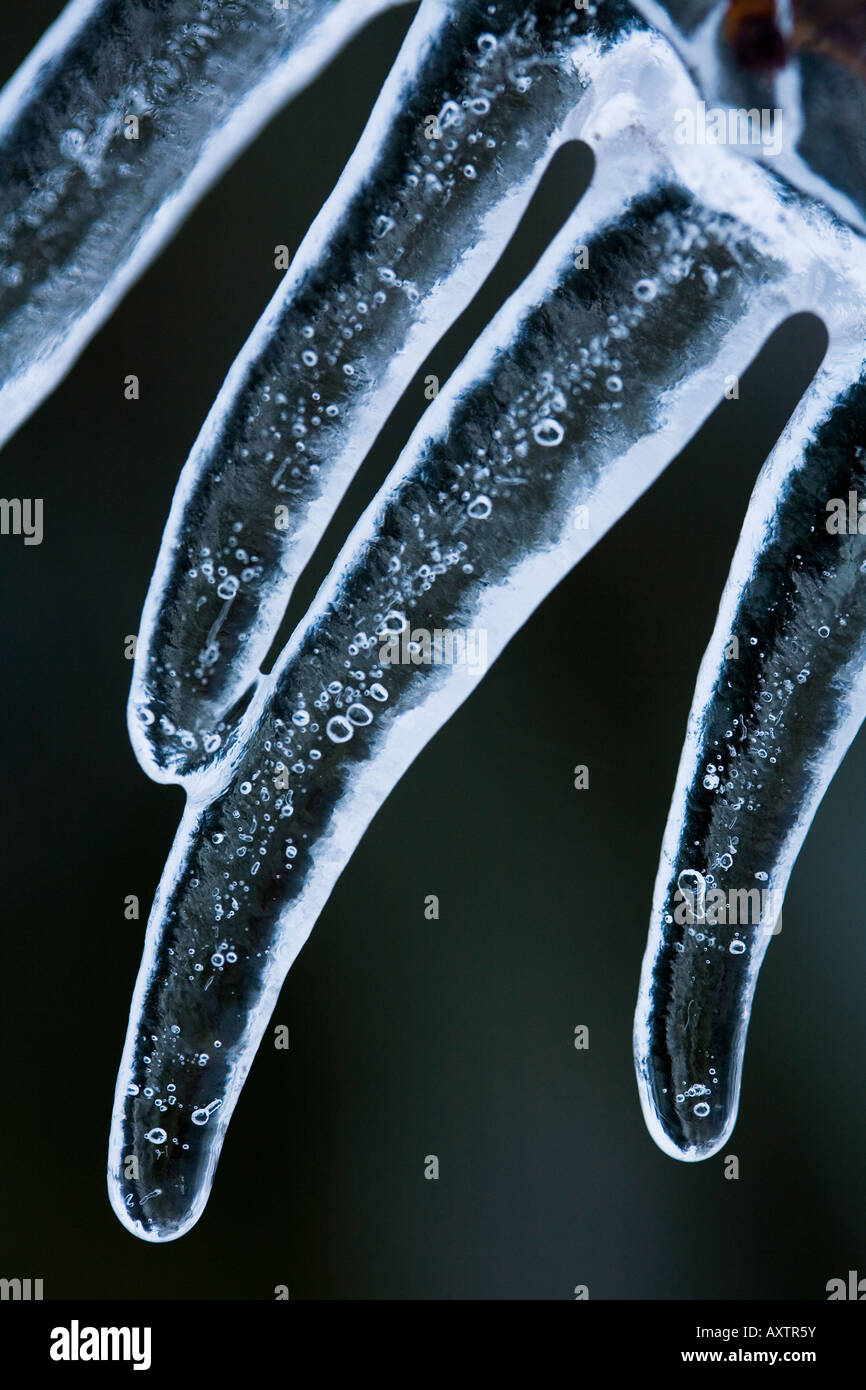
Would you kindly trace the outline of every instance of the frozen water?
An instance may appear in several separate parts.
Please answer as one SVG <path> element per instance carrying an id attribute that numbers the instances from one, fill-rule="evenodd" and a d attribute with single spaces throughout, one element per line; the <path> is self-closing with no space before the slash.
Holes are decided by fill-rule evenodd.
<path id="1" fill-rule="evenodd" d="M 820 312 L 832 333 L 829 357 L 760 478 L 700 677 L 664 846 L 635 1026 L 635 1055 L 646 1121 L 660 1146 L 678 1158 L 704 1158 L 724 1144 L 736 1117 L 745 1034 L 758 971 L 808 822 L 866 710 L 861 533 L 827 526 L 826 505 L 863 487 L 865 218 L 862 85 L 834 105 L 824 55 L 803 52 L 775 76 L 746 74 L 730 60 L 716 0 L 600 0 L 586 8 L 511 0 L 425 0 L 349 167 L 225 383 L 182 475 L 143 618 L 129 713 L 136 754 L 153 777 L 185 783 L 188 804 L 153 907 L 115 1097 L 109 1163 L 110 1198 L 126 1227 L 147 1240 L 171 1240 L 190 1228 L 205 1205 L 227 1125 L 283 980 L 372 816 L 414 757 L 474 687 L 485 664 L 425 660 L 430 634 L 480 635 L 492 660 L 547 593 L 635 500 L 691 436 L 776 325 L 796 309 Z M 0 144 L 7 171 L 0 199 L 0 398 L 6 435 L 38 403 L 197 197 L 275 108 L 387 0 L 299 0 L 281 11 L 268 0 L 174 0 L 164 5 L 83 0 L 71 5 L 0 98 Z M 507 241 L 556 146 L 576 137 L 593 147 L 599 169 L 588 197 L 428 410 L 384 487 L 351 534 L 326 584 L 267 680 L 258 673 L 292 587 L 386 413 Z M 678 117 L 702 101 L 781 112 L 779 152 L 677 142 Z"/>
<path id="2" fill-rule="evenodd" d="M 498 315 L 428 411 L 382 491 L 353 531 L 329 579 L 269 678 L 260 682 L 230 750 L 189 787 L 190 799 L 151 917 L 118 1086 L 111 1151 L 111 1197 L 121 1218 L 144 1239 L 173 1239 L 194 1223 L 205 1203 L 227 1124 L 285 975 L 373 814 L 414 757 L 472 690 L 477 676 L 465 665 L 390 664 L 382 660 L 383 643 L 400 631 L 484 630 L 491 660 L 554 585 L 651 482 L 717 403 L 729 375 L 742 373 L 769 332 L 794 309 L 838 302 L 839 331 L 848 331 L 852 283 L 862 290 L 863 268 L 848 232 L 814 209 L 784 207 L 775 184 L 760 169 L 720 150 L 712 167 L 688 152 L 659 151 L 657 125 L 643 133 L 618 96 L 647 61 L 648 36 L 634 31 L 600 68 L 591 119 L 600 161 L 609 148 L 617 159 L 612 179 L 600 179 L 520 290 Z M 170 1138 L 161 1151 L 140 1144 L 171 1084 L 175 1103 L 159 1118 Z M 712 1088 L 697 1074 L 687 1084 L 702 1087 L 695 1124 L 714 1100 Z M 658 83 L 676 100 L 680 68 L 658 72 Z M 198 1127 L 191 1118 L 217 1098 L 222 1102 L 210 1123 Z M 140 1158 L 137 1178 L 125 1178 L 122 1157 L 132 1151 Z M 591 275 L 575 265 L 574 246 L 587 246 Z M 237 960 L 230 970 L 212 963 L 230 947 Z M 747 209 L 748 217 L 727 214 L 721 201 Z"/>
<path id="3" fill-rule="evenodd" d="M 157 6 L 140 0 L 73 0 L 0 95 L 0 445 L 54 387 L 126 291 L 219 174 L 271 116 L 362 24 L 397 0 L 296 0 L 280 8 L 271 0 L 165 0 Z"/>
<path id="4" fill-rule="evenodd" d="M 736 1119 L 745 1040 L 758 971 L 778 920 L 790 872 L 821 798 L 866 713 L 866 602 L 863 587 L 866 539 L 857 529 L 828 530 L 828 502 L 864 493 L 866 472 L 862 440 L 866 419 L 866 368 L 860 343 L 832 352 L 771 457 L 755 490 L 715 630 L 701 670 L 663 848 L 636 1021 L 635 1052 L 645 1114 L 653 1135 L 666 1151 L 689 1161 L 708 1157 L 726 1144 Z M 699 1108 L 682 1103 L 696 1077 L 707 1086 L 711 1100 Z M 690 892 L 696 911 L 687 919 L 684 910 Z"/>
<path id="5" fill-rule="evenodd" d="M 623 4 L 593 15 L 558 5 L 468 3 L 422 5 L 353 159 L 224 384 L 181 476 L 142 620 L 130 704 L 130 732 L 138 757 L 151 776 L 168 781 L 193 776 L 225 753 L 235 714 L 272 643 L 295 582 L 344 490 L 404 388 L 506 245 L 556 147 L 572 134 L 582 109 L 593 106 L 592 80 L 612 45 L 641 23 Z"/>

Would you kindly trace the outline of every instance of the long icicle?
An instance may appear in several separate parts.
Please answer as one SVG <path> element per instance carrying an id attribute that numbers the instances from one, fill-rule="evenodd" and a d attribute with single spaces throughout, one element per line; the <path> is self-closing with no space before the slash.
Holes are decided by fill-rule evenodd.
<path id="1" fill-rule="evenodd" d="M 187 1231 L 203 1210 L 230 1116 L 288 970 L 374 813 L 415 756 L 474 687 L 480 674 L 553 586 L 655 478 L 713 408 L 729 373 L 741 374 L 772 327 L 789 313 L 792 284 L 770 238 L 713 207 L 710 187 L 703 202 L 659 163 L 631 126 L 618 140 L 623 159 L 612 182 L 591 192 L 524 285 L 494 320 L 423 420 L 385 486 L 355 528 L 322 591 L 251 707 L 250 723 L 219 783 L 190 799 L 151 914 L 117 1087 L 109 1160 L 109 1188 L 115 1211 L 132 1232 L 148 1240 L 171 1240 Z M 748 167 L 727 157 L 710 181 L 737 180 L 745 204 L 766 212 L 776 232 L 775 192 Z M 587 245 L 592 274 L 575 266 L 574 246 Z"/>
<path id="2" fill-rule="evenodd" d="M 393 406 L 437 340 L 463 308 L 510 238 L 554 150 L 596 104 L 598 79 L 610 69 L 610 55 L 644 27 L 626 3 L 607 3 L 597 15 L 547 3 L 425 0 L 351 162 L 225 382 L 182 473 L 142 617 L 129 706 L 130 735 L 140 763 L 157 781 L 194 777 L 221 756 L 285 610 L 292 589 L 349 481 Z"/>
<path id="3" fill-rule="evenodd" d="M 861 327 L 851 351 L 834 350 L 769 460 L 753 495 L 711 643 L 700 672 L 661 859 L 635 1023 L 635 1058 L 643 1109 L 650 1132 L 667 1154 L 690 1161 L 708 1158 L 725 1145 L 736 1121 L 747 1029 L 760 965 L 779 921 L 790 872 L 821 799 L 866 714 L 866 535 L 860 534 L 856 497 L 866 497 L 866 390 Z"/>

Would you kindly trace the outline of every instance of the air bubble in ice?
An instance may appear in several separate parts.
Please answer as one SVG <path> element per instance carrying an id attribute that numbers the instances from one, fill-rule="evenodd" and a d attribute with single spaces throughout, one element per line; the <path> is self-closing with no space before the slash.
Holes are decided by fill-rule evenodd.
<path id="1" fill-rule="evenodd" d="M 326 734 L 335 743 L 345 743 L 353 737 L 354 731 L 352 724 L 344 717 L 338 715 L 331 717 L 326 726 Z"/>
<path id="2" fill-rule="evenodd" d="M 565 433 L 561 424 L 550 416 L 536 423 L 533 429 L 533 435 L 537 443 L 545 447 L 556 447 L 561 443 Z"/>
<path id="3" fill-rule="evenodd" d="M 399 636 L 408 625 L 407 620 L 403 614 L 392 610 L 385 617 L 379 635 L 383 637 L 394 636 Z"/>
<path id="4" fill-rule="evenodd" d="M 635 297 L 642 302 L 650 302 L 655 298 L 658 290 L 658 286 L 656 280 L 651 278 L 643 278 L 636 283 L 633 290 Z"/>

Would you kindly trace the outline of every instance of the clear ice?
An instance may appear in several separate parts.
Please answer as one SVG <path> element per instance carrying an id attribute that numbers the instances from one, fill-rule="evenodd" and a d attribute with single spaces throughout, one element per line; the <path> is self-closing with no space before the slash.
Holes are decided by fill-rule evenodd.
<path id="1" fill-rule="evenodd" d="M 124 294 L 227 165 L 269 119 L 366 21 L 398 0 L 294 0 L 280 8 L 271 0 L 72 0 L 0 95 L 0 445 L 5 441 L 59 381 Z"/>
<path id="2" fill-rule="evenodd" d="M 698 683 L 661 857 L 635 1023 L 635 1059 L 646 1124 L 664 1151 L 690 1161 L 719 1151 L 736 1120 L 746 1030 L 756 981 L 793 864 L 820 799 L 866 712 L 866 540 L 827 525 L 827 503 L 864 487 L 864 88 L 820 54 L 797 53 L 775 74 L 745 73 L 731 60 L 717 0 L 600 0 L 586 8 L 521 0 L 423 0 L 358 148 L 222 388 L 181 475 L 142 619 L 128 718 L 136 754 L 150 776 L 185 786 L 187 806 L 152 909 L 119 1075 L 110 1138 L 109 1191 L 117 1216 L 136 1235 L 155 1242 L 180 1237 L 202 1214 L 230 1118 L 285 976 L 373 815 L 417 754 L 473 689 L 482 672 L 469 664 L 390 663 L 386 648 L 437 631 L 485 633 L 489 660 L 685 445 L 777 326 L 798 310 L 819 313 L 831 334 L 826 359 L 759 477 Z M 9 302 L 4 414 L 12 429 L 51 384 L 200 191 L 283 98 L 381 4 L 291 4 L 275 34 L 270 6 L 183 4 L 73 4 L 0 100 L 0 146 L 18 160 L 1 221 Z M 259 673 L 293 587 L 382 421 L 510 237 L 556 147 L 577 138 L 593 149 L 597 173 L 581 205 L 430 406 L 268 678 Z M 700 102 L 781 112 L 781 150 L 678 143 L 677 115 Z M 154 113 L 154 82 L 172 119 L 156 120 L 139 179 L 123 169 L 117 124 L 128 110 Z M 732 922 L 715 904 L 756 894 L 758 915 Z M 173 183 L 160 155 L 182 140 L 185 164 Z M 127 71 L 105 39 L 122 34 L 131 54 Z M 92 87 L 75 79 L 94 60 Z"/>

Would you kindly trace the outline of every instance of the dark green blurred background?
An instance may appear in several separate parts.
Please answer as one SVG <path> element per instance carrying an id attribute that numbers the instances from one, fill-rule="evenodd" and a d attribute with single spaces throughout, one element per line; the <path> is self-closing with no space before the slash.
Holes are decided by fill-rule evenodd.
<path id="1" fill-rule="evenodd" d="M 406 7 L 375 22 L 255 144 L 208 197 L 0 460 L 2 495 L 45 498 L 45 543 L 2 540 L 2 1092 L 0 1276 L 43 1277 L 46 1298 L 270 1299 L 280 1283 L 296 1298 L 569 1299 L 585 1283 L 592 1299 L 824 1298 L 827 1279 L 866 1266 L 863 972 L 866 961 L 866 745 L 861 736 L 826 799 L 792 879 L 781 936 L 772 942 L 756 998 L 739 1123 L 726 1152 L 740 1156 L 741 1180 L 725 1181 L 723 1158 L 689 1167 L 662 1156 L 644 1130 L 631 1061 L 632 1016 L 659 849 L 695 679 L 755 475 L 824 351 L 822 326 L 802 317 L 775 336 L 742 385 L 740 402 L 723 404 L 684 455 L 521 631 L 473 699 L 416 762 L 373 823 L 288 979 L 274 1018 L 291 1028 L 291 1051 L 260 1054 L 233 1120 L 207 1212 L 189 1236 L 161 1248 L 137 1242 L 118 1225 L 105 1198 L 105 1152 L 113 1088 L 148 909 L 182 809 L 182 793 L 148 782 L 126 740 L 124 636 L 135 631 L 176 477 L 224 375 L 275 286 L 274 244 L 295 248 L 348 158 L 413 13 Z M 302 612 L 348 527 L 389 468 L 424 403 L 423 374 L 445 377 L 572 207 L 592 171 L 589 154 L 576 148 L 559 159 L 505 259 L 395 411 L 294 602 L 292 620 Z M 60 9 L 57 0 L 33 0 L 4 14 L 4 81 Z M 140 375 L 141 401 L 124 401 L 123 375 Z M 142 921 L 124 921 L 124 896 L 141 896 Z M 575 764 L 590 766 L 590 791 L 573 790 Z M 590 1052 L 573 1050 L 576 1024 L 590 1026 Z M 424 920 L 424 896 L 440 896 L 440 921 Z M 424 1156 L 439 1155 L 440 1181 L 424 1180 Z"/>

